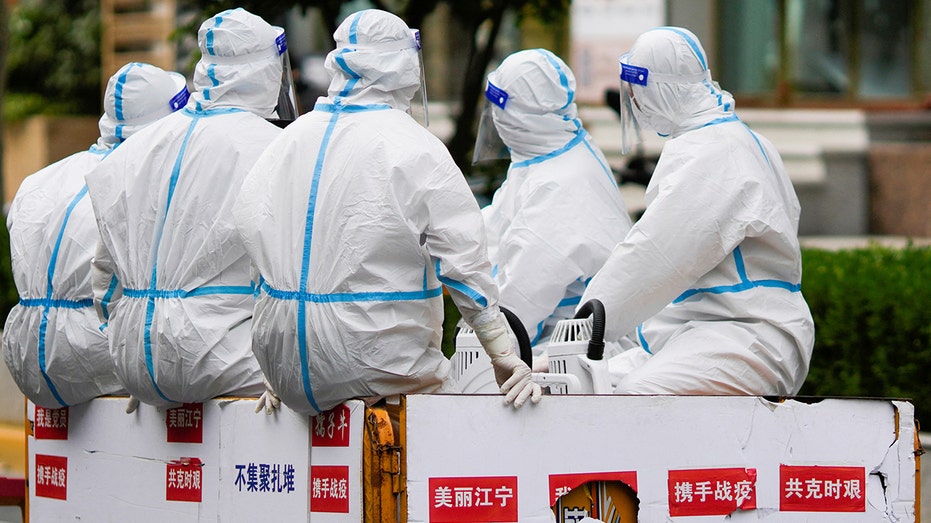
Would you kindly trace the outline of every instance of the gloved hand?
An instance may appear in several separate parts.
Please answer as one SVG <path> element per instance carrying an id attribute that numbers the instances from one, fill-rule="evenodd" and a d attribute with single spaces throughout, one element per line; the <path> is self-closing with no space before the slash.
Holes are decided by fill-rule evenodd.
<path id="1" fill-rule="evenodd" d="M 125 411 L 127 414 L 131 414 L 137 410 L 139 404 L 139 400 L 134 396 L 130 395 Z"/>
<path id="2" fill-rule="evenodd" d="M 530 368 L 517 355 L 509 336 L 504 315 L 499 313 L 493 320 L 473 327 L 476 335 L 491 360 L 495 375 L 496 381 L 505 397 L 505 404 L 513 404 L 515 408 L 520 408 L 528 398 L 534 403 L 538 403 L 542 396 L 542 390 L 539 384 L 533 382 Z"/>
<path id="3" fill-rule="evenodd" d="M 259 413 L 264 408 L 267 415 L 271 415 L 276 410 L 280 408 L 280 399 L 273 390 L 270 383 L 263 377 L 263 381 L 266 389 L 258 399 L 255 413 Z"/>

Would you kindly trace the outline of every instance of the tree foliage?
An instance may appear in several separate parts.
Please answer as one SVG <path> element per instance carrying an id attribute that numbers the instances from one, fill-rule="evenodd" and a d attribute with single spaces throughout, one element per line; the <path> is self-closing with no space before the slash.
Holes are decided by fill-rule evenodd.
<path id="1" fill-rule="evenodd" d="M 22 0 L 10 11 L 9 34 L 4 111 L 6 118 L 16 119 L 37 113 L 77 114 L 98 114 L 101 110 L 101 75 L 100 17 L 99 0 Z"/>
<path id="2" fill-rule="evenodd" d="M 4 112 L 13 120 L 36 113 L 97 114 L 101 111 L 100 44 L 100 9 L 98 0 L 21 0 L 14 9 L 10 18 L 11 42 L 8 63 L 8 86 Z M 311 8 L 318 9 L 331 35 L 347 11 L 367 5 L 397 14 L 412 27 L 423 27 L 427 17 L 443 3 L 449 7 L 452 17 L 471 37 L 463 50 L 466 56 L 459 99 L 454 101 L 459 110 L 455 117 L 455 132 L 448 145 L 453 158 L 465 171 L 470 167 L 467 156 L 474 142 L 476 114 L 484 83 L 484 76 L 494 55 L 495 44 L 506 20 L 505 13 L 513 12 L 519 22 L 525 17 L 534 17 L 546 23 L 562 19 L 568 12 L 569 0 L 478 0 L 465 2 L 452 0 L 240 0 L 180 0 L 181 8 L 195 12 L 190 27 L 180 28 L 179 32 L 191 33 L 204 18 L 226 9 L 243 7 L 274 23 L 281 24 L 285 13 L 294 8 L 306 11 Z"/>
<path id="3" fill-rule="evenodd" d="M 370 6 L 399 15 L 411 27 L 423 27 L 427 17 L 442 3 L 448 6 L 453 20 L 462 26 L 471 37 L 463 51 L 467 57 L 457 106 L 460 110 L 455 116 L 455 133 L 447 145 L 456 163 L 466 172 L 469 168 L 468 155 L 474 143 L 477 111 L 484 85 L 485 74 L 494 55 L 495 44 L 506 20 L 505 14 L 509 11 L 515 12 L 517 21 L 530 15 L 548 24 L 567 16 L 570 0 L 481 0 L 467 1 L 445 0 L 369 0 Z M 295 7 L 305 11 L 310 7 L 318 8 L 330 33 L 334 32 L 346 7 L 356 7 L 366 2 L 350 0 L 291 0 L 262 1 L 258 0 L 186 0 L 185 4 L 200 11 L 201 19 L 228 8 L 240 6 L 271 21 L 277 21 L 284 12 Z"/>
<path id="4" fill-rule="evenodd" d="M 551 23 L 568 14 L 569 0 L 484 0 L 472 2 L 449 2 L 454 19 L 459 20 L 465 26 L 467 33 L 472 35 L 467 51 L 468 60 L 459 103 L 460 109 L 455 121 L 455 133 L 447 145 L 457 165 L 466 170 L 469 163 L 468 154 L 474 145 L 477 109 L 484 86 L 485 74 L 494 55 L 495 44 L 505 22 L 505 13 L 512 9 L 517 15 L 518 23 L 523 17 L 534 16 L 544 22 Z M 478 35 L 483 26 L 487 27 L 487 37 L 480 41 Z"/>
<path id="5" fill-rule="evenodd" d="M 305 13 L 309 8 L 319 9 L 329 34 L 334 32 L 347 8 L 364 3 L 356 0 L 189 0 L 182 0 L 181 4 L 196 10 L 199 15 L 196 22 L 224 10 L 241 7 L 273 23 L 280 23 L 282 15 L 295 7 Z M 412 0 L 398 1 L 368 0 L 371 7 L 394 13 L 403 19 L 411 27 L 421 27 L 426 16 L 432 12 L 441 0 Z"/>
<path id="6" fill-rule="evenodd" d="M 0 213 L 0 331 L 2 329 L 10 310 L 15 306 L 19 299 L 12 271 L 9 234 L 6 224 L 6 216 Z"/>

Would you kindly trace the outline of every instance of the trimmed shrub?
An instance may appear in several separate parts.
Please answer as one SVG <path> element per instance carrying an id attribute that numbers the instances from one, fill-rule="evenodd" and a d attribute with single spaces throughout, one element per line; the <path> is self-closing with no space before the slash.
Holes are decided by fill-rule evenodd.
<path id="1" fill-rule="evenodd" d="M 801 391 L 802 395 L 835 396 L 891 397 L 912 399 L 919 419 L 931 413 L 931 248 L 910 246 L 900 249 L 872 246 L 867 248 L 835 251 L 804 249 L 802 291 L 811 309 L 816 327 L 815 344 L 809 376 Z"/>
<path id="2" fill-rule="evenodd" d="M 12 272 L 10 246 L 10 242 L 8 232 L 6 225 L 6 217 L 0 212 L 0 332 L 5 324 L 8 314 L 18 301 L 18 296 Z"/>

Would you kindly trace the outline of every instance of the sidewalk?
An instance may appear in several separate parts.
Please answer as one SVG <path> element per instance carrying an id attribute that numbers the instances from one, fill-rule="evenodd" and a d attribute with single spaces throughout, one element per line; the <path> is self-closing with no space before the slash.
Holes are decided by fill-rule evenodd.
<path id="1" fill-rule="evenodd" d="M 0 362 L 0 475 L 23 478 L 25 474 L 24 415 L 24 397 L 14 382 L 5 363 Z M 0 506 L 0 523 L 21 523 L 22 519 L 20 508 L 15 506 Z"/>

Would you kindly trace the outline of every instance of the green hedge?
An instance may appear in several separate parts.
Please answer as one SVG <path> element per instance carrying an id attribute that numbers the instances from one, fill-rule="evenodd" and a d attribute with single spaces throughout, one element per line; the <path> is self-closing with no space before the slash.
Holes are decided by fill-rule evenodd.
<path id="1" fill-rule="evenodd" d="M 12 271 L 9 236 L 6 224 L 6 218 L 4 214 L 0 212 L 0 332 L 5 324 L 8 313 L 18 301 L 18 297 Z"/>
<path id="2" fill-rule="evenodd" d="M 816 326 L 816 338 L 809 376 L 801 391 L 804 395 L 904 397 L 913 399 L 918 419 L 931 415 L 931 288 L 931 248 L 910 246 L 900 249 L 875 246 L 859 249 L 833 251 L 803 249 L 803 275 L 802 290 L 812 312 Z"/>

